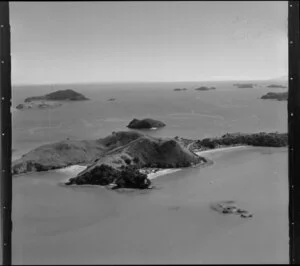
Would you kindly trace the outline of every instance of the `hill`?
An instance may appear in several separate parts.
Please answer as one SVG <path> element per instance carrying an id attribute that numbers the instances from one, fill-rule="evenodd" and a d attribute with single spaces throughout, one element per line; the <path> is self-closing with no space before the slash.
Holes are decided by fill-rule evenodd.
<path id="1" fill-rule="evenodd" d="M 107 185 L 114 182 L 118 187 L 131 187 L 146 188 L 151 184 L 146 175 L 140 173 L 138 170 L 145 167 L 172 168 L 187 167 L 201 163 L 207 163 L 206 159 L 198 156 L 194 153 L 185 148 L 178 142 L 174 139 L 159 139 L 145 135 L 125 145 L 112 150 L 102 155 L 92 164 L 85 170 L 80 173 L 75 177 L 70 179 L 67 183 L 68 185 L 75 184 L 79 185 L 86 184 L 94 184 Z"/>
<path id="2" fill-rule="evenodd" d="M 97 158 L 106 152 L 115 148 L 127 144 L 143 135 L 135 132 L 120 132 L 114 133 L 106 138 L 95 140 L 66 140 L 54 143 L 43 145 L 29 152 L 16 161 L 12 162 L 12 175 L 30 172 L 44 171 L 61 168 L 76 164 L 84 164 L 93 162 Z"/>

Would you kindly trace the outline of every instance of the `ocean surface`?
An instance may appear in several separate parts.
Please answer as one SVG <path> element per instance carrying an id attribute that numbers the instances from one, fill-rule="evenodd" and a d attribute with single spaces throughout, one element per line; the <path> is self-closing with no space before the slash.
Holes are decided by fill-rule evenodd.
<path id="1" fill-rule="evenodd" d="M 65 187 L 59 183 L 70 177 L 67 173 L 56 171 L 21 175 L 13 179 L 13 264 L 26 264 L 157 263 L 288 263 L 288 191 L 287 148 L 256 148 L 250 147 L 242 150 L 216 152 L 210 155 L 216 163 L 208 167 L 187 169 L 153 179 L 156 189 L 148 191 L 115 192 L 99 187 Z M 40 145 L 67 139 L 101 139 L 114 131 L 129 130 L 125 127 L 134 118 L 151 118 L 160 120 L 167 124 L 166 128 L 144 132 L 153 136 L 178 136 L 195 139 L 218 136 L 232 132 L 287 132 L 287 102 L 271 101 L 258 99 L 264 94 L 271 91 L 283 91 L 287 89 L 267 88 L 270 82 L 257 82 L 258 88 L 241 89 L 234 87 L 232 82 L 138 83 L 114 83 L 82 85 L 25 86 L 13 88 L 12 110 L 13 122 L 13 159 Z M 85 95 L 91 101 L 67 103 L 60 108 L 48 110 L 18 110 L 13 108 L 27 97 L 40 95 L 68 87 Z M 235 200 L 240 206 L 254 213 L 253 219 L 219 215 L 210 209 L 209 204 L 219 200 Z M 195 92 L 194 88 L 204 86 L 216 86 L 216 90 Z M 173 91 L 174 88 L 187 88 L 187 91 Z M 107 100 L 116 97 L 115 101 Z"/>

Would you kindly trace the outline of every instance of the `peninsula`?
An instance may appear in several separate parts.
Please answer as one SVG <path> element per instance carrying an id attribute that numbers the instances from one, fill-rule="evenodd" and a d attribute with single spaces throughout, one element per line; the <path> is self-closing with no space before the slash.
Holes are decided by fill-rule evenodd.
<path id="1" fill-rule="evenodd" d="M 143 189 L 151 187 L 151 182 L 148 178 L 145 169 L 164 169 L 189 167 L 197 165 L 205 166 L 212 163 L 210 160 L 196 154 L 197 152 L 201 151 L 214 149 L 222 147 L 242 146 L 285 147 L 288 143 L 288 138 L 287 133 L 267 133 L 263 132 L 251 134 L 233 133 L 224 135 L 218 138 L 207 138 L 200 140 L 194 140 L 177 137 L 173 138 L 155 138 L 147 135 L 132 131 L 122 131 L 118 132 L 114 132 L 110 135 L 102 139 L 77 141 L 67 140 L 41 146 L 31 151 L 12 163 L 12 174 L 15 175 L 23 173 L 52 170 L 80 164 L 87 167 L 76 176 L 70 179 L 66 184 L 69 185 L 75 184 L 79 185 L 86 184 L 106 185 L 113 184 L 115 188 L 136 188 Z"/>

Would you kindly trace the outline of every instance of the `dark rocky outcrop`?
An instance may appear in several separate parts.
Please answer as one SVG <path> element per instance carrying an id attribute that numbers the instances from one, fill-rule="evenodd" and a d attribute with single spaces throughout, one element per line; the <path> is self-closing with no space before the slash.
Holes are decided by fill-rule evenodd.
<path id="1" fill-rule="evenodd" d="M 133 129 L 145 129 L 156 128 L 160 128 L 166 126 L 163 122 L 156 120 L 148 118 L 140 120 L 137 119 L 134 119 L 129 123 L 127 127 Z"/>
<path id="2" fill-rule="evenodd" d="M 271 92 L 267 93 L 268 94 L 262 96 L 261 99 L 268 99 L 280 101 L 284 101 L 288 100 L 288 92 L 280 92 L 276 93 L 274 92 Z"/>
<path id="3" fill-rule="evenodd" d="M 205 91 L 213 90 L 217 89 L 214 87 L 210 87 L 202 86 L 200 87 L 195 89 L 195 90 L 200 91 Z"/>
<path id="4" fill-rule="evenodd" d="M 66 89 L 68 90 L 60 90 L 47 94 L 43 96 L 37 96 L 26 98 L 24 102 L 28 102 L 40 100 L 57 101 L 77 101 L 90 100 L 83 95 L 70 89 Z"/>

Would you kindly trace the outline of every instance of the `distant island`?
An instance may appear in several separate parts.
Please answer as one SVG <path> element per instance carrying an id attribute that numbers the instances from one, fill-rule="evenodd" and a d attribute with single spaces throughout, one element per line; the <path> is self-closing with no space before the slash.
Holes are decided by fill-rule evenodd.
<path id="1" fill-rule="evenodd" d="M 59 90 L 52 93 L 47 94 L 43 96 L 38 96 L 30 97 L 25 99 L 24 102 L 30 102 L 39 100 L 54 101 L 79 101 L 90 100 L 83 95 L 70 89 L 66 89 L 68 90 Z"/>
<path id="2" fill-rule="evenodd" d="M 174 91 L 186 91 L 188 89 L 186 88 L 175 88 Z"/>
<path id="3" fill-rule="evenodd" d="M 275 84 L 271 84 L 266 87 L 270 88 L 287 88 L 287 86 Z"/>
<path id="4" fill-rule="evenodd" d="M 137 119 L 134 119 L 129 123 L 127 127 L 133 129 L 156 129 L 167 126 L 166 125 L 166 124 L 160 121 L 148 118 L 140 120 Z"/>
<path id="5" fill-rule="evenodd" d="M 25 109 L 43 109 L 56 108 L 62 106 L 62 103 L 57 102 L 53 101 L 33 101 L 35 102 L 30 102 L 19 104 L 16 107 L 16 109 L 22 110 Z"/>
<path id="6" fill-rule="evenodd" d="M 115 98 L 112 98 L 108 99 L 108 101 L 115 101 L 117 99 Z"/>
<path id="7" fill-rule="evenodd" d="M 200 91 L 204 91 L 215 90 L 216 88 L 215 87 L 211 87 L 201 86 L 201 87 L 194 89 Z"/>
<path id="8" fill-rule="evenodd" d="M 65 184 L 70 185 L 75 184 L 80 185 L 84 184 L 107 185 L 113 184 L 115 188 L 132 188 L 145 189 L 151 187 L 151 182 L 142 170 L 151 168 L 180 168 L 198 165 L 204 166 L 212 163 L 212 161 L 196 154 L 196 152 L 223 147 L 227 147 L 243 145 L 270 147 L 285 147 L 288 143 L 288 138 L 287 133 L 267 133 L 263 132 L 251 134 L 234 133 L 226 134 L 219 138 L 207 138 L 200 140 L 194 140 L 177 137 L 173 138 L 156 138 L 132 131 L 123 131 L 119 132 L 115 132 L 103 139 L 75 141 L 67 140 L 41 146 L 31 151 L 12 163 L 12 175 L 30 172 L 44 171 L 62 168 L 73 165 L 82 164 L 88 167 L 70 180 Z"/>
<path id="9" fill-rule="evenodd" d="M 280 101 L 284 101 L 288 100 L 288 92 L 280 92 L 276 93 L 274 92 L 270 92 L 266 94 L 261 97 L 261 99 L 268 99 Z"/>
<path id="10" fill-rule="evenodd" d="M 238 83 L 237 84 L 233 84 L 233 86 L 235 86 L 239 88 L 254 88 L 252 87 L 257 86 L 257 84 L 247 83 L 242 84 Z"/>
<path id="11" fill-rule="evenodd" d="M 85 96 L 70 89 L 66 89 L 68 90 L 61 90 L 41 96 L 35 96 L 26 98 L 22 104 L 18 104 L 15 108 L 21 110 L 30 109 L 43 109 L 56 108 L 62 106 L 62 102 L 65 101 L 82 101 L 89 100 L 89 99 L 85 97 Z"/>

